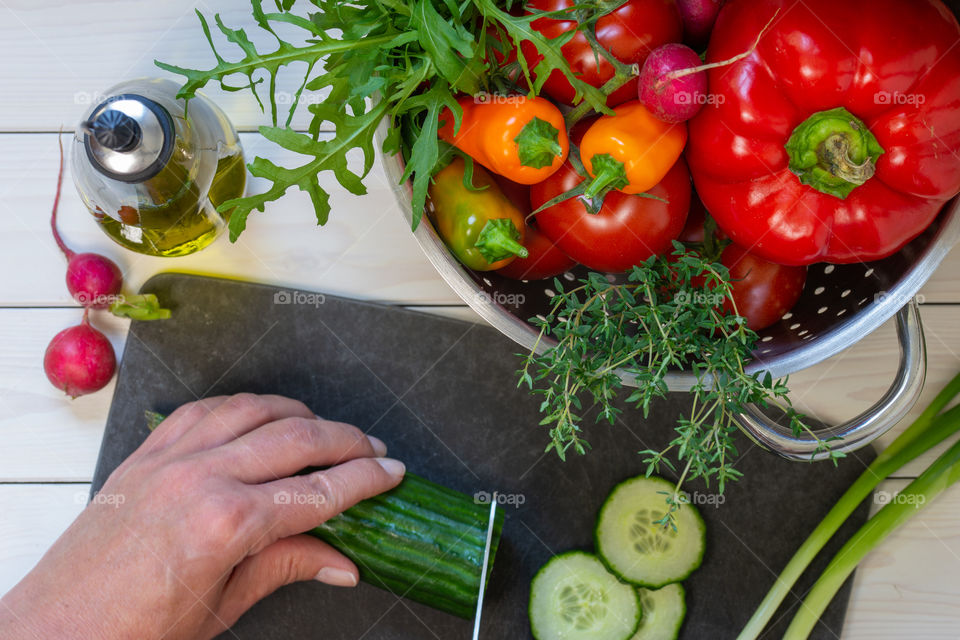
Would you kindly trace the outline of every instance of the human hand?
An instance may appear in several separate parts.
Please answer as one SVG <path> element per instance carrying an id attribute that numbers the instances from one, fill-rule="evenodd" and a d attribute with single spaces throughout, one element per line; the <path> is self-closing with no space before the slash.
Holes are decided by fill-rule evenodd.
<path id="1" fill-rule="evenodd" d="M 355 564 L 330 546 L 304 533 L 360 501 L 398 485 L 404 473 L 403 463 L 384 457 L 386 445 L 352 426 L 318 419 L 303 403 L 279 396 L 238 395 L 191 402 L 172 413 L 108 479 L 98 495 L 25 578 L 0 600 L 0 637 L 9 640 L 42 638 L 184 640 L 211 638 L 229 627 L 252 605 L 281 586 L 295 581 L 315 579 L 337 586 L 355 586 L 359 577 Z M 291 477 L 301 469 L 320 465 L 329 469 Z M 282 492 L 297 499 L 276 500 Z"/>

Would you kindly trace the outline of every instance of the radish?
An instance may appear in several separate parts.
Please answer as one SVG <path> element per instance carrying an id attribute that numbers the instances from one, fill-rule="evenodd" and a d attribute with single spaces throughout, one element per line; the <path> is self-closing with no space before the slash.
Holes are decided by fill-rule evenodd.
<path id="1" fill-rule="evenodd" d="M 76 253 L 69 248 L 62 239 L 57 228 L 57 216 L 63 177 L 63 152 L 62 141 L 58 140 L 60 147 L 60 165 L 55 198 L 51 219 L 51 226 L 54 238 L 58 246 L 68 260 L 66 279 L 67 288 L 75 300 L 84 307 L 100 309 L 107 308 L 117 298 L 122 286 L 122 272 L 116 263 L 101 255 L 93 253 Z"/>
<path id="2" fill-rule="evenodd" d="M 639 98 L 653 115 L 659 119 L 672 124 L 687 121 L 696 115 L 704 105 L 708 97 L 706 72 L 701 70 L 690 74 L 678 77 L 671 76 L 673 72 L 697 68 L 702 62 L 698 54 L 686 45 L 678 43 L 669 43 L 654 50 L 648 57 L 641 70 L 639 82 Z"/>
<path id="3" fill-rule="evenodd" d="M 682 19 L 684 27 L 684 39 L 687 44 L 698 50 L 704 49 L 708 43 L 711 31 L 725 0 L 676 0 Z"/>
<path id="4" fill-rule="evenodd" d="M 44 357 L 44 369 L 48 378 L 53 385 L 73 398 L 100 390 L 112 379 L 116 369 L 116 358 L 112 345 L 103 333 L 91 326 L 88 319 L 89 310 L 85 310 L 81 324 L 64 330 L 56 335 L 47 347 Z"/>
<path id="5" fill-rule="evenodd" d="M 699 55 L 687 45 L 671 43 L 660 46 L 649 55 L 640 72 L 638 87 L 638 98 L 655 117 L 669 123 L 685 122 L 693 117 L 711 100 L 720 102 L 724 97 L 708 95 L 707 70 L 733 64 L 750 56 L 781 10 L 777 9 L 748 51 L 726 60 L 703 65 Z"/>

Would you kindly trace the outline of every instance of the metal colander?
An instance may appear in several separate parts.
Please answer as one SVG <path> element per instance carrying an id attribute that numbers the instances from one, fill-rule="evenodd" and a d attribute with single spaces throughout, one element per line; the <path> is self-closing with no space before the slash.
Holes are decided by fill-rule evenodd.
<path id="1" fill-rule="evenodd" d="M 901 356 L 900 367 L 893 385 L 876 405 L 847 423 L 818 430 L 815 436 L 797 436 L 755 407 L 750 407 L 738 420 L 744 431 L 758 443 L 786 457 L 809 460 L 820 440 L 832 439 L 832 448 L 848 451 L 867 444 L 895 424 L 911 409 L 922 389 L 925 372 L 925 348 L 916 295 L 960 237 L 960 203 L 956 198 L 946 206 L 934 225 L 892 257 L 873 262 L 844 265 L 817 264 L 810 267 L 803 294 L 794 309 L 773 326 L 762 331 L 749 370 L 770 372 L 774 377 L 782 377 L 814 365 L 844 350 L 896 315 Z M 554 294 L 551 281 L 515 281 L 493 273 L 477 273 L 463 267 L 446 248 L 426 217 L 414 233 L 422 249 L 446 282 L 481 317 L 525 349 L 533 349 L 540 332 L 529 319 L 547 313 Z M 407 221 L 412 220 L 410 185 L 399 183 L 404 168 L 400 157 L 385 158 L 386 171 Z M 670 391 L 688 391 L 694 383 L 692 374 L 681 372 L 667 374 Z M 588 272 L 580 267 L 560 276 L 573 283 Z M 633 386 L 632 376 L 622 374 L 623 383 Z M 550 341 L 541 341 L 540 350 L 550 347 Z M 612 283 L 623 276 L 608 276 Z"/>

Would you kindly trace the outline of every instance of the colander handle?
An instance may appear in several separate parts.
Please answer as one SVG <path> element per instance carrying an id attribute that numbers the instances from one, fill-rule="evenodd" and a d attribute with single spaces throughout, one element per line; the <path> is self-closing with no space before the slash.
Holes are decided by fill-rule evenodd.
<path id="1" fill-rule="evenodd" d="M 763 413 L 754 405 L 747 405 L 745 412 L 735 416 L 740 428 L 759 445 L 788 459 L 808 461 L 812 459 L 823 459 L 830 454 L 825 451 L 817 452 L 818 441 L 826 441 L 831 450 L 850 451 L 865 446 L 895 425 L 907 414 L 917 401 L 924 385 L 926 370 L 926 348 L 919 308 L 914 300 L 899 311 L 896 317 L 900 352 L 899 370 L 892 385 L 881 399 L 872 407 L 852 420 L 839 425 L 814 431 L 815 437 L 808 433 L 794 435 L 791 429 L 776 422 Z"/>

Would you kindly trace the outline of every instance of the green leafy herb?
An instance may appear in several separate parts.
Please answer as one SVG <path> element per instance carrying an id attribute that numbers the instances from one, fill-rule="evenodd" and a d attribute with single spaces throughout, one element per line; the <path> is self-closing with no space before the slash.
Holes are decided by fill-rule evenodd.
<path id="1" fill-rule="evenodd" d="M 276 1 L 277 12 L 265 12 L 262 0 L 252 0 L 253 20 L 276 41 L 276 47 L 266 51 L 257 48 L 243 30 L 227 27 L 218 15 L 213 19 L 218 31 L 241 53 L 239 60 L 228 60 L 216 48 L 208 21 L 198 12 L 205 37 L 213 50 L 216 66 L 202 71 L 156 62 L 159 67 L 187 78 L 178 96 L 188 100 L 209 82 L 217 82 L 226 91 L 250 90 L 265 110 L 262 82 L 267 81 L 266 95 L 274 126 L 260 128 L 261 135 L 282 147 L 310 158 L 305 164 L 290 169 L 258 157 L 249 166 L 251 173 L 272 183 L 264 193 L 223 202 L 220 211 L 233 210 L 228 224 L 232 241 L 244 231 L 248 214 L 283 196 L 293 186 L 309 194 L 320 226 L 326 222 L 330 213 L 329 194 L 319 185 L 318 174 L 331 171 L 343 187 L 357 196 L 366 192 L 363 182 L 375 159 L 374 133 L 385 118 L 389 131 L 382 145 L 383 153 L 401 153 L 406 165 L 403 180 L 412 179 L 414 228 L 423 214 L 429 181 L 447 159 L 437 138 L 438 120 L 445 107 L 450 109 L 458 125 L 462 113 L 454 98 L 457 93 L 519 92 L 509 69 L 498 64 L 511 48 L 530 41 L 542 54 L 542 59 L 530 70 L 522 55 L 517 63 L 536 94 L 554 70 L 566 75 L 586 107 L 607 112 L 604 93 L 575 76 L 558 49 L 575 34 L 574 30 L 553 41 L 532 28 L 531 21 L 544 16 L 568 16 L 586 11 L 610 11 L 593 3 L 576 4 L 565 10 L 516 16 L 509 12 L 515 0 L 379 0 L 344 3 L 340 0 Z M 281 127 L 276 96 L 277 78 L 283 67 L 306 64 L 306 72 Z M 303 91 L 310 93 L 308 132 L 296 132 L 289 127 Z M 275 27 L 300 30 L 302 43 L 279 37 Z M 352 168 L 347 157 L 358 150 L 362 158 L 360 169 Z M 323 125 L 334 127 L 336 132 L 320 134 Z M 310 3 L 314 11 L 300 9 Z M 237 76 L 245 81 L 233 85 Z"/>
<path id="2" fill-rule="evenodd" d="M 166 417 L 165 415 L 151 410 L 144 411 L 147 428 L 151 431 L 154 431 Z"/>
<path id="3" fill-rule="evenodd" d="M 675 459 L 682 467 L 678 484 L 697 478 L 717 482 L 719 490 L 742 475 L 733 466 L 738 454 L 733 437 L 737 427 L 732 417 L 748 403 L 781 408 L 795 433 L 811 432 L 790 403 L 786 383 L 761 372 L 749 373 L 746 368 L 757 338 L 738 315 L 722 313 L 724 298 L 732 301 L 728 270 L 675 243 L 676 253 L 672 258 L 654 257 L 632 269 L 626 283 L 612 284 L 604 274 L 593 273 L 568 290 L 558 278 L 555 282 L 557 293 L 548 316 L 532 320 L 542 329 L 537 348 L 550 337 L 557 342 L 538 355 L 536 348 L 526 357 L 519 381 L 543 395 L 541 424 L 551 426 L 549 447 L 563 458 L 572 450 L 583 455 L 589 447 L 581 431 L 586 397 L 599 407 L 598 419 L 614 423 L 622 412 L 613 404 L 623 387 L 622 373 L 636 385 L 626 400 L 647 415 L 653 400 L 668 393 L 666 374 L 684 369 L 695 374 L 692 413 L 678 421 L 675 438 L 661 451 L 642 451 L 649 476 L 664 466 L 676 471 Z M 818 451 L 829 450 L 823 441 Z"/>
<path id="4" fill-rule="evenodd" d="M 124 317 L 140 321 L 162 320 L 171 318 L 171 310 L 161 307 L 156 294 L 138 294 L 125 296 L 111 304 L 109 309 L 112 314 L 119 317 Z"/>

